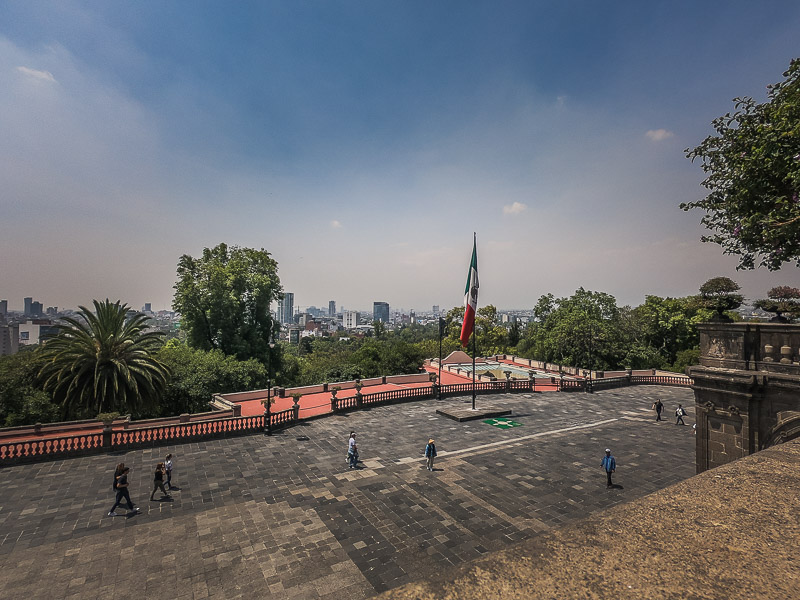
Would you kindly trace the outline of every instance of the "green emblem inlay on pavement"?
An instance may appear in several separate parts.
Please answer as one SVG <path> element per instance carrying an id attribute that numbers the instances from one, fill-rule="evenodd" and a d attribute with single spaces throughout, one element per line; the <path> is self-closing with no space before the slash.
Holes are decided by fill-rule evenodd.
<path id="1" fill-rule="evenodd" d="M 488 419 L 483 421 L 484 423 L 503 429 L 507 429 L 519 426 L 522 424 L 506 418 L 497 418 L 495 419 Z"/>

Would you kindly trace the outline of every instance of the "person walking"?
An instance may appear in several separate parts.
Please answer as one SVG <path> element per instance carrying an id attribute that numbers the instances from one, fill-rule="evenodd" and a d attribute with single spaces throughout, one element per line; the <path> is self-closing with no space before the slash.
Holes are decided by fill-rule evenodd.
<path id="1" fill-rule="evenodd" d="M 613 486 L 612 479 L 612 473 L 615 472 L 616 464 L 615 458 L 612 455 L 610 449 L 606 448 L 605 451 L 605 455 L 602 460 L 601 464 L 605 470 L 607 475 L 607 490 Z"/>
<path id="2" fill-rule="evenodd" d="M 354 470 L 357 466 L 358 460 L 358 447 L 355 439 L 356 435 L 353 431 L 349 440 L 348 446 L 348 450 L 349 468 Z"/>
<path id="3" fill-rule="evenodd" d="M 661 400 L 662 399 L 657 399 L 653 404 L 652 408 L 656 411 L 657 417 L 656 416 L 656 421 L 660 421 L 664 419 L 661 418 L 661 414 L 663 410 L 664 406 Z"/>
<path id="4" fill-rule="evenodd" d="M 171 481 L 173 466 L 172 457 L 172 453 L 168 453 L 165 459 L 165 467 L 167 479 L 167 488 L 170 492 L 172 490 Z"/>
<path id="5" fill-rule="evenodd" d="M 154 487 L 150 497 L 150 501 L 154 501 L 154 495 L 156 490 L 160 488 L 162 495 L 167 498 L 171 498 L 170 494 L 168 494 L 164 486 L 164 480 L 166 472 L 165 465 L 164 463 L 158 463 L 155 470 L 154 475 Z"/>
<path id="6" fill-rule="evenodd" d="M 112 487 L 115 495 L 118 489 L 117 484 L 118 477 L 121 475 L 125 466 L 121 461 L 116 467 L 114 473 Z"/>
<path id="7" fill-rule="evenodd" d="M 681 425 L 685 425 L 685 422 L 683 420 L 683 416 L 686 416 L 687 414 L 685 410 L 682 406 L 680 403 L 677 408 L 675 413 L 676 415 L 676 425 L 680 424 Z"/>
<path id="8" fill-rule="evenodd" d="M 437 455 L 435 444 L 435 440 L 431 438 L 426 446 L 425 451 L 425 456 L 427 459 L 427 468 L 430 472 L 434 470 L 434 460 Z"/>
<path id="9" fill-rule="evenodd" d="M 346 463 L 348 463 L 349 465 L 350 459 L 350 442 L 354 439 L 355 433 L 356 432 L 352 431 L 351 430 L 350 435 L 348 442 L 348 448 L 346 456 Z"/>
<path id="10" fill-rule="evenodd" d="M 115 509 L 122 504 L 124 498 L 127 502 L 128 510 L 131 511 L 140 512 L 140 509 L 133 504 L 131 500 L 128 488 L 129 486 L 128 479 L 129 467 L 123 467 L 120 474 L 116 479 L 116 500 L 108 514 L 108 516 L 117 516 Z"/>

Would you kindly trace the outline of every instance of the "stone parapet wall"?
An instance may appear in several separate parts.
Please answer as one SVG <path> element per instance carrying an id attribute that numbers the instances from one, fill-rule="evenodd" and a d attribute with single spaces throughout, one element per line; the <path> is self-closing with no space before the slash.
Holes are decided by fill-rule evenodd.
<path id="1" fill-rule="evenodd" d="M 700 362 L 701 366 L 775 373 L 800 374 L 800 327 L 796 325 L 775 323 L 704 323 L 697 326 L 700 336 Z"/>
<path id="2" fill-rule="evenodd" d="M 696 460 L 698 472 L 722 465 L 800 435 L 800 366 L 797 362 L 797 353 L 800 346 L 800 326 L 768 323 L 705 323 L 699 325 L 701 348 L 700 365 L 687 369 L 694 385 L 697 419 L 697 439 Z"/>

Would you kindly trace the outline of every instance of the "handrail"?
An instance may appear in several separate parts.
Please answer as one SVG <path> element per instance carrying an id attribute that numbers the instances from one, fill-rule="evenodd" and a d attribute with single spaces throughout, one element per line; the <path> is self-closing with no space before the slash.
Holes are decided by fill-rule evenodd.
<path id="1" fill-rule="evenodd" d="M 154 446 L 245 434 L 263 431 L 265 426 L 265 415 L 230 417 L 202 421 L 193 421 L 114 431 L 109 426 L 102 431 L 54 438 L 0 443 L 0 466 L 20 462 L 55 459 L 81 455 L 128 449 L 145 446 Z M 331 399 L 330 406 L 331 413 L 361 409 L 361 407 L 408 401 L 464 395 L 473 393 L 480 394 L 526 392 L 534 391 L 532 380 L 512 379 L 487 382 L 437 385 L 392 390 Z M 568 392 L 599 390 L 638 385 L 690 386 L 694 383 L 690 377 L 654 375 L 633 375 L 629 376 L 590 380 L 550 378 L 548 382 L 536 382 L 536 387 Z M 307 417 L 300 417 L 298 413 L 327 405 L 311 407 L 295 407 L 270 414 L 271 429 L 289 426 Z"/>

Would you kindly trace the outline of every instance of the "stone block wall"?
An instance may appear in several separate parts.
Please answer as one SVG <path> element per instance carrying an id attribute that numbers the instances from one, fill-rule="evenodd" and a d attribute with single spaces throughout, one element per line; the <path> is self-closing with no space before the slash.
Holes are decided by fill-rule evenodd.
<path id="1" fill-rule="evenodd" d="M 800 325 L 758 323 L 707 323 L 699 325 L 701 354 L 699 366 L 690 367 L 686 372 L 693 378 L 697 418 L 696 463 L 698 472 L 724 464 L 800 435 L 800 365 L 797 360 L 800 343 Z"/>

